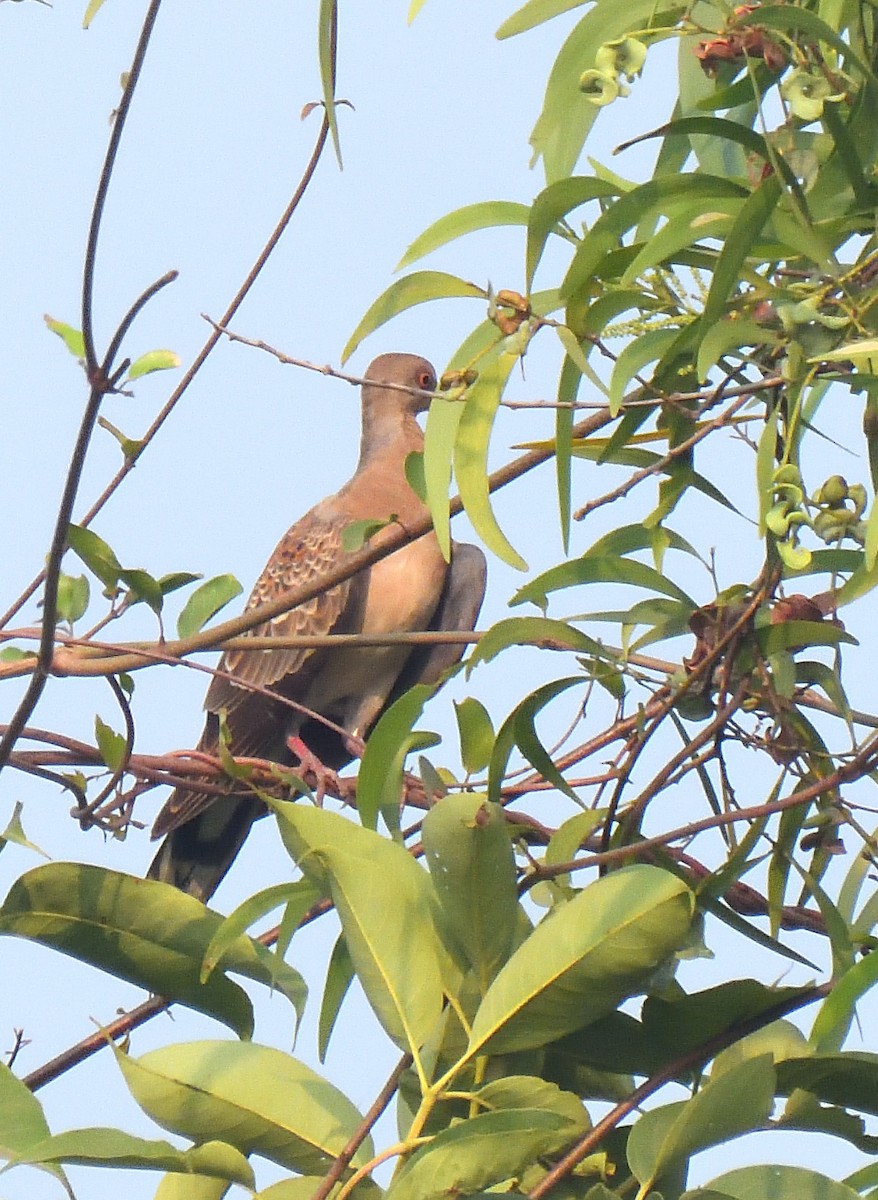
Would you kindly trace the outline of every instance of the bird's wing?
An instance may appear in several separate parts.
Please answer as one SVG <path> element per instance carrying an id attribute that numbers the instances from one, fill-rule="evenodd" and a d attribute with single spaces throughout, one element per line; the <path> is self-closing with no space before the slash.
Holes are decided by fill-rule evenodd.
<path id="1" fill-rule="evenodd" d="M 452 542 L 452 557 L 438 604 L 428 627 L 430 631 L 474 630 L 484 597 L 487 578 L 487 562 L 481 548 L 471 544 Z M 465 644 L 439 644 L 431 646 L 414 647 L 387 701 L 385 708 L 411 687 L 419 683 L 431 684 L 437 682 L 446 671 L 460 661 L 466 649 Z"/>
<path id="2" fill-rule="evenodd" d="M 219 714 L 223 712 L 230 736 L 230 749 L 233 756 L 292 761 L 285 752 L 285 737 L 296 725 L 294 709 L 280 701 L 274 701 L 245 685 L 274 689 L 282 683 L 283 696 L 294 699 L 305 695 L 309 681 L 320 665 L 321 653 L 312 649 L 282 648 L 258 651 L 230 650 L 225 653 L 218 667 L 244 686 L 221 675 L 214 676 L 204 702 L 209 714 L 198 749 L 216 755 L 219 744 Z M 330 518 L 317 517 L 313 511 L 296 523 L 281 539 L 254 588 L 247 605 L 248 611 L 289 591 L 319 580 L 343 560 L 342 532 L 349 518 L 340 514 Z M 252 636 L 316 636 L 354 628 L 362 605 L 365 575 L 338 584 L 294 609 L 250 630 Z M 191 821 L 217 800 L 216 794 L 180 787 L 173 792 L 155 820 L 151 837 L 159 838 Z"/>
<path id="3" fill-rule="evenodd" d="M 312 511 L 290 528 L 279 543 L 253 589 L 245 611 L 249 611 L 295 589 L 315 583 L 339 565 L 345 556 L 342 544 L 342 534 L 351 517 L 340 514 L 320 518 Z M 218 669 L 235 677 L 235 683 L 221 676 L 214 676 L 205 700 L 205 708 L 213 714 L 225 710 L 229 715 L 255 695 L 246 684 L 270 688 L 281 680 L 288 680 L 300 673 L 310 674 L 315 649 L 279 648 L 259 651 L 229 650 L 223 656 Z M 249 630 L 251 635 L 276 637 L 319 636 L 356 627 L 365 581 L 364 575 L 343 582 L 283 614 Z"/>

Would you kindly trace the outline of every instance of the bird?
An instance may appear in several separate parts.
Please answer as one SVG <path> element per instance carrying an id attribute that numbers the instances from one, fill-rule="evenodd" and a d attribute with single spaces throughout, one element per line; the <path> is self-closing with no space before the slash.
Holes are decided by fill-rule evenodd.
<path id="1" fill-rule="evenodd" d="M 218 755 L 223 721 L 231 756 L 264 758 L 285 765 L 339 770 L 353 759 L 384 710 L 415 683 L 435 683 L 461 658 L 464 645 L 299 649 L 225 650 L 205 697 L 206 722 L 197 750 Z M 424 448 L 424 434 L 415 417 L 429 406 L 429 395 L 438 387 L 435 369 L 424 357 L 392 352 L 374 359 L 363 378 L 360 456 L 354 475 L 338 492 L 320 501 L 285 532 L 253 588 L 247 611 L 303 585 L 315 583 L 346 560 L 343 531 L 354 522 L 365 520 L 409 526 L 425 517 L 428 509 L 407 480 L 406 459 Z M 485 592 L 487 569 L 484 553 L 474 545 L 452 542 L 450 562 L 445 560 L 433 529 L 363 570 L 283 614 L 253 627 L 251 635 L 282 637 L 339 633 L 381 634 L 474 628 Z M 266 813 L 266 805 L 245 785 L 230 781 L 228 794 L 199 791 L 197 784 L 176 788 L 159 813 L 150 832 L 152 840 L 164 839 L 148 871 L 148 878 L 165 881 L 207 903 L 235 859 L 255 821 Z M 286 699 L 309 710 L 312 716 L 282 702 Z M 265 688 L 283 699 L 271 700 Z"/>

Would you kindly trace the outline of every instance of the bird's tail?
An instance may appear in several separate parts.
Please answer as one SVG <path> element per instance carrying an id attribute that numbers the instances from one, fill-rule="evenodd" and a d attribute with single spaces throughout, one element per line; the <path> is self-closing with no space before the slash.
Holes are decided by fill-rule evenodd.
<path id="1" fill-rule="evenodd" d="M 266 813 L 265 805 L 255 797 L 245 798 L 239 796 L 216 798 L 209 807 L 192 819 L 172 830 L 164 839 L 147 873 L 147 877 L 169 883 L 206 903 L 213 894 L 240 850 L 254 821 Z"/>

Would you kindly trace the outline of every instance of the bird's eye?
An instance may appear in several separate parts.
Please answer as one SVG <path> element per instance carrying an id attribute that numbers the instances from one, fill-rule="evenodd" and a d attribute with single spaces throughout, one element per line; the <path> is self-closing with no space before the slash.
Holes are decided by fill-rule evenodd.
<path id="1" fill-rule="evenodd" d="M 419 373 L 417 379 L 418 387 L 424 390 L 430 391 L 435 390 L 436 383 L 433 374 L 425 370 Z"/>

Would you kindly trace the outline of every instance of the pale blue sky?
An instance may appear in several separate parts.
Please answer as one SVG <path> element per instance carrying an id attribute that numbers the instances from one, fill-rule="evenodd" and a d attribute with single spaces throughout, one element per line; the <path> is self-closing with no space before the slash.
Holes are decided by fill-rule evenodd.
<path id="1" fill-rule="evenodd" d="M 492 33 L 514 6 L 499 0 L 431 0 L 412 27 L 406 27 L 404 0 L 381 4 L 341 6 L 339 93 L 356 107 L 339 109 L 345 171 L 327 153 L 302 208 L 233 327 L 308 360 L 338 364 L 341 348 L 367 306 L 387 285 L 403 249 L 434 219 L 462 204 L 490 198 L 530 201 L 543 182 L 529 167 L 527 138 L 569 16 L 531 35 L 498 44 Z M 264 241 L 309 156 L 320 118 L 298 119 L 303 104 L 318 98 L 314 3 L 190 1 L 163 6 L 120 155 L 99 245 L 95 326 L 102 346 L 135 295 L 171 267 L 181 275 L 138 319 L 125 350 L 133 356 L 157 346 L 173 348 L 187 365 L 207 334 L 201 312 L 218 317 Z M 3 219 L 0 223 L 0 403 L 3 415 L 0 550 L 4 607 L 41 565 L 85 392 L 79 367 L 42 323 L 43 312 L 78 325 L 82 253 L 98 170 L 145 4 L 108 0 L 89 31 L 80 28 L 84 0 L 57 0 L 56 5 L 0 3 L 0 161 Z M 236 574 L 247 589 L 286 525 L 348 476 L 356 457 L 359 414 L 350 386 L 286 367 L 248 348 L 221 345 L 158 438 L 95 525 L 126 566 Z M 11 1044 L 13 1027 L 24 1026 L 31 1041 L 18 1063 L 28 1071 L 143 996 L 135 990 L 34 946 L 6 941 L 0 1003 L 0 1052 Z M 68 798 L 7 771 L 0 786 L 0 828 L 16 799 L 25 800 L 26 831 L 54 857 L 82 859 L 141 874 L 152 855 L 144 833 L 122 845 L 81 833 L 67 817 Z M 138 749 L 158 752 L 195 743 L 205 677 L 179 669 L 142 672 L 137 679 Z M 108 1123 L 151 1134 L 105 1055 L 41 1092 L 53 1128 Z M 482 313 L 475 302 L 418 308 L 368 340 L 349 365 L 359 373 L 376 353 L 397 348 L 424 353 L 440 367 Z M 534 569 L 561 558 L 550 471 L 498 498 L 500 518 Z M 521 233 L 507 230 L 452 245 L 426 263 L 496 287 L 523 287 Z M 90 739 L 96 710 L 111 724 L 118 716 L 104 684 L 53 680 L 33 721 Z M 393 1059 L 376 1045 L 374 1060 L 362 1050 L 375 1034 L 360 1027 L 337 1033 L 326 1073 L 367 1106 Z M 664 118 L 668 89 L 655 65 L 635 88 L 648 103 L 635 115 L 635 99 L 608 112 L 590 151 L 606 161 L 611 145 Z M 267 822 L 254 836 L 216 902 L 227 911 L 258 883 L 284 878 L 288 868 Z M 133 398 L 108 398 L 103 413 L 129 436 L 138 437 L 165 399 L 174 373 L 139 381 Z M 169 1040 L 226 1035 L 218 1027 L 179 1010 L 134 1035 L 134 1053 Z M 558 369 L 554 347 L 536 347 L 509 392 L 513 397 L 550 398 Z M 120 463 L 116 441 L 99 431 L 89 455 L 78 512 L 95 497 Z M 757 560 L 745 527 L 713 507 L 705 519 L 705 545 L 733 537 L 735 549 L 720 570 L 739 572 L 738 554 Z M 550 435 L 550 416 L 502 413 L 496 441 L 498 462 L 513 443 Z M 286 1047 L 291 1035 L 286 1003 L 257 994 L 258 1038 Z M 61 1194 L 49 1178 L 21 1169 L 0 1182 L 0 1196 L 38 1200 Z M 512 699 L 501 667 L 481 671 L 472 686 L 501 721 Z M 503 616 L 514 573 L 494 562 L 483 624 Z M 326 940 L 317 929 L 301 936 L 302 959 L 318 993 Z M 111 1196 L 122 1179 L 81 1169 L 71 1173 L 83 1196 Z M 35 858 L 12 846 L 0 858 L 0 894 Z M 804 1151 L 776 1138 L 751 1156 L 801 1161 Z M 450 697 L 444 694 L 427 713 L 426 726 L 450 731 Z M 131 1200 L 152 1195 L 158 1177 L 142 1175 L 123 1182 Z M 139 611 L 117 636 L 152 636 L 155 626 Z M 574 534 L 574 548 L 584 549 L 606 528 L 606 516 Z M 534 652 L 523 659 L 535 682 L 558 667 Z M 688 987 L 718 978 L 723 963 L 690 968 Z M 296 1050 L 314 1066 L 313 1013 Z M 11 713 L 19 686 L 6 684 L 2 712 Z M 148 797 L 138 815 L 150 822 L 161 799 Z M 710 582 L 703 574 L 691 586 L 706 600 Z M 350 1059 L 369 1065 L 351 1082 Z M 612 164 L 635 175 L 631 155 Z"/>

